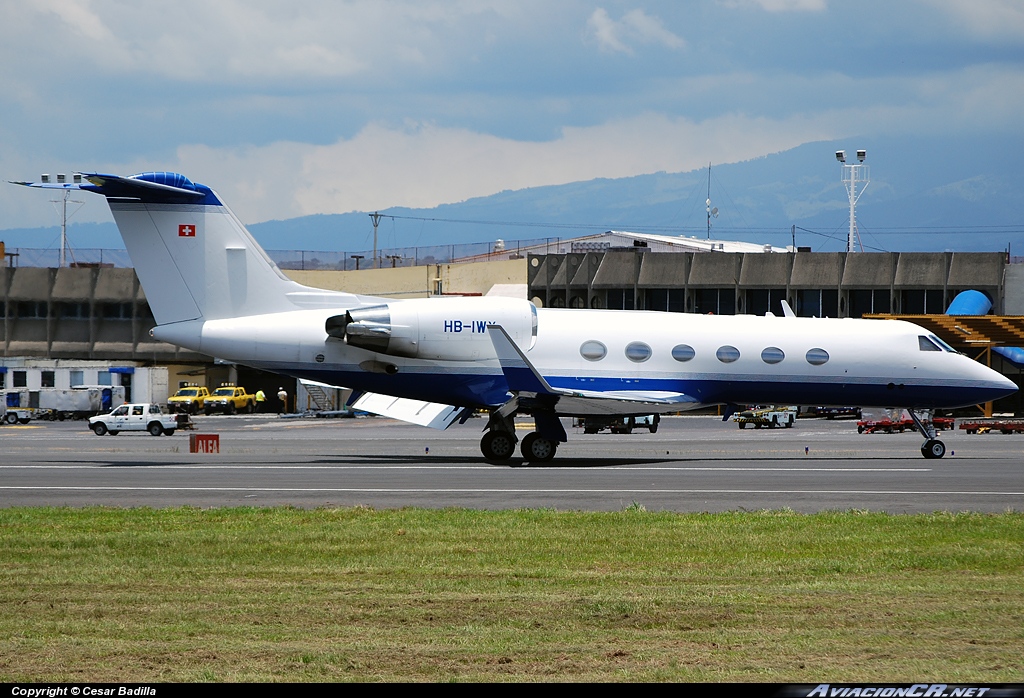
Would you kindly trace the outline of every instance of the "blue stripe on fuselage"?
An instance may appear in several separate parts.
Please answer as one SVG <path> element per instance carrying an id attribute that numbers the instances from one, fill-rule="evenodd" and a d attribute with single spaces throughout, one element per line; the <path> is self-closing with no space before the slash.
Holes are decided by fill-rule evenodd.
<path id="1" fill-rule="evenodd" d="M 895 385 L 879 379 L 862 382 L 793 382 L 707 378 L 694 379 L 676 378 L 629 379 L 621 378 L 577 378 L 545 377 L 553 387 L 571 390 L 606 391 L 666 391 L 683 393 L 704 404 L 722 403 L 833 406 L 849 405 L 924 408 L 966 406 L 997 399 L 1014 392 L 989 385 Z M 508 388 L 504 375 L 497 373 L 401 373 L 393 375 L 308 365 L 267 365 L 257 366 L 267 370 L 330 384 L 431 402 L 484 408 L 503 404 L 508 398 Z"/>

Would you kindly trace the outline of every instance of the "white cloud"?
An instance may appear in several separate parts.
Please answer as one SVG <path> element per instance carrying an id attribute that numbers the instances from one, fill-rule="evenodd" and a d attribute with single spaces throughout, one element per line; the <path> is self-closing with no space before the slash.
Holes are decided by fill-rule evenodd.
<path id="1" fill-rule="evenodd" d="M 819 11 L 826 10 L 826 0 L 725 0 L 724 4 L 731 7 L 752 6 L 758 6 L 763 10 L 769 12 Z"/>
<path id="2" fill-rule="evenodd" d="M 327 77 L 343 78 L 371 73 L 378 76 L 415 67 L 440 70 L 468 46 L 458 38 L 479 35 L 479 27 L 525 26 L 537 7 L 536 3 L 456 2 L 429 0 L 278 3 L 271 0 L 220 0 L 215 3 L 186 0 L 170 3 L 103 2 L 50 0 L 27 3 L 14 0 L 0 0 L 0 57 L 46 54 L 46 62 L 54 66 L 71 64 L 120 74 L 133 73 L 159 76 L 187 82 L 215 82 L 232 78 L 293 81 Z M 42 70 L 46 65 L 33 65 L 32 70 Z"/>
<path id="3" fill-rule="evenodd" d="M 926 0 L 925 5 L 936 6 L 948 13 L 959 26 L 965 29 L 975 36 L 985 39 L 990 38 L 1024 38 L 1024 4 L 1017 0 Z"/>
<path id="4" fill-rule="evenodd" d="M 654 43 L 672 49 L 678 49 L 685 46 L 685 41 L 665 28 L 661 20 L 647 14 L 642 10 L 636 9 L 626 12 L 619 21 L 612 20 L 604 8 L 598 8 L 591 15 L 587 22 L 587 33 L 594 38 L 602 50 L 607 51 L 632 54 L 634 49 L 626 42 Z"/>
<path id="5" fill-rule="evenodd" d="M 783 122 L 731 114 L 701 123 L 659 114 L 648 114 L 590 127 L 564 129 L 561 138 L 545 142 L 518 141 L 470 131 L 427 124 L 411 124 L 399 129 L 372 123 L 354 137 L 323 146 L 281 142 L 264 148 L 226 149 L 192 146 L 179 149 L 179 167 L 185 174 L 218 190 L 241 218 L 248 222 L 310 214 L 382 209 L 392 206 L 428 207 L 507 190 L 606 177 L 620 177 L 658 171 L 684 171 L 705 165 L 707 161 L 726 162 L 741 160 L 793 147 L 809 139 L 826 138 L 829 133 L 802 118 Z"/>

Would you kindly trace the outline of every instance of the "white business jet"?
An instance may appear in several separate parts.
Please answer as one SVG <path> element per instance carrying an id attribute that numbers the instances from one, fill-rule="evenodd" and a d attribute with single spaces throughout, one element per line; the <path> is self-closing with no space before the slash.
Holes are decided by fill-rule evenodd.
<path id="1" fill-rule="evenodd" d="M 559 417 L 661 414 L 715 405 L 770 404 L 906 407 L 926 439 L 920 451 L 927 458 L 942 458 L 946 447 L 915 410 L 960 407 L 999 399 L 1018 389 L 1009 379 L 958 352 L 922 328 L 904 321 L 801 318 L 786 316 L 711 316 L 662 312 L 540 309 L 527 300 L 492 298 L 444 298 L 392 300 L 305 287 L 285 277 L 213 190 L 176 173 L 152 172 L 127 177 L 83 172 L 83 184 L 17 183 L 42 188 L 79 188 L 105 196 L 157 321 L 154 338 L 228 361 L 357 391 L 356 407 L 443 429 L 475 409 L 491 414 L 480 446 L 486 460 L 501 462 L 512 457 L 518 440 L 513 421 L 516 414 L 532 414 L 537 429 L 522 439 L 521 453 L 528 462 L 547 462 L 567 437 Z"/>

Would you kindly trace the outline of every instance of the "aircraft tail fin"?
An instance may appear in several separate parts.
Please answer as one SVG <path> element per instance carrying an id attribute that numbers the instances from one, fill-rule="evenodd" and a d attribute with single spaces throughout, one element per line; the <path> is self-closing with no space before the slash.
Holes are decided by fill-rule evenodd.
<path id="1" fill-rule="evenodd" d="M 289 293 L 299 295 L 310 290 L 287 278 L 256 242 L 243 225 L 211 188 L 192 182 L 184 175 L 168 172 L 150 172 L 127 177 L 94 173 L 82 173 L 87 182 L 80 187 L 105 196 L 141 282 L 157 323 L 164 324 L 197 319 L 214 319 L 295 310 L 297 304 L 288 298 Z"/>

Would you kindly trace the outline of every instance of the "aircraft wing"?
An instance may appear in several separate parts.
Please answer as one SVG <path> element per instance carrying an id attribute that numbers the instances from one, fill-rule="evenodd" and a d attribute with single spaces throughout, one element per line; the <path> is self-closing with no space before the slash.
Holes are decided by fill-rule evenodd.
<path id="1" fill-rule="evenodd" d="M 444 431 L 465 412 L 465 408 L 437 403 L 426 402 L 374 393 L 364 392 L 353 402 L 348 405 L 352 408 Z"/>
<path id="2" fill-rule="evenodd" d="M 552 387 L 539 372 L 500 325 L 488 325 L 487 329 L 510 390 L 523 397 L 545 396 L 553 401 L 556 414 L 599 415 L 632 414 L 643 412 L 659 413 L 694 408 L 700 401 L 683 393 L 667 391 L 636 391 L 630 390 L 608 391 L 572 390 Z"/>

